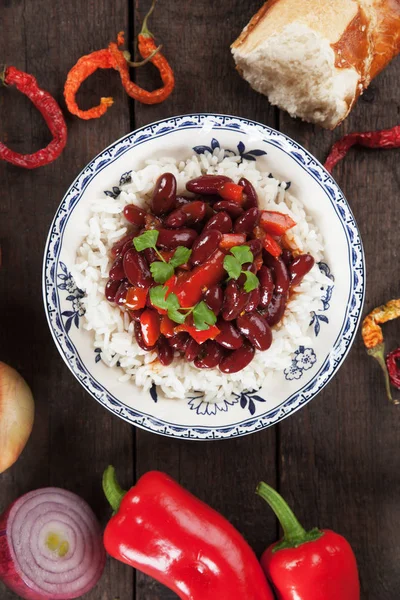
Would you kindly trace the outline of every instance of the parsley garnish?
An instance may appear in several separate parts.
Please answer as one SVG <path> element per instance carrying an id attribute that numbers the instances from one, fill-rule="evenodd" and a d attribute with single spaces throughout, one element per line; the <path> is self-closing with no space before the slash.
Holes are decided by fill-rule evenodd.
<path id="1" fill-rule="evenodd" d="M 230 252 L 231 254 L 226 255 L 223 265 L 229 276 L 229 278 L 237 280 L 241 274 L 245 274 L 246 280 L 243 287 L 245 292 L 249 292 L 255 289 L 260 285 L 257 276 L 249 271 L 243 270 L 242 266 L 247 263 L 252 263 L 254 259 L 252 252 L 248 246 L 236 246 L 231 248 Z"/>

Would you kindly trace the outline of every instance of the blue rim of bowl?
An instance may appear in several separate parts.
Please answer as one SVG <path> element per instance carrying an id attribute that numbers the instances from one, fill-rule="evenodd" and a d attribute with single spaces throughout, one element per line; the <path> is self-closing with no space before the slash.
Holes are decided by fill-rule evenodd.
<path id="1" fill-rule="evenodd" d="M 45 246 L 42 277 L 44 306 L 51 333 L 62 358 L 83 387 L 104 407 L 124 420 L 141 428 L 161 435 L 196 440 L 226 439 L 250 434 L 276 424 L 301 408 L 318 394 L 336 373 L 346 357 L 354 340 L 361 317 L 365 294 L 365 258 L 360 234 L 352 212 L 340 188 L 322 165 L 306 149 L 284 134 L 258 122 L 239 117 L 209 113 L 198 113 L 187 115 L 180 115 L 152 123 L 122 137 L 97 155 L 79 174 L 66 193 L 57 210 L 49 231 Z M 61 315 L 56 281 L 64 231 L 69 217 L 89 183 L 103 169 L 129 150 L 149 140 L 167 135 L 177 130 L 198 129 L 213 120 L 213 130 L 224 130 L 248 134 L 251 127 L 256 127 L 266 138 L 263 142 L 277 147 L 288 155 L 315 180 L 325 192 L 335 210 L 345 232 L 352 274 L 348 304 L 344 321 L 332 349 L 313 378 L 279 405 L 263 414 L 228 425 L 177 425 L 129 407 L 111 394 L 95 378 L 86 367 L 65 328 Z"/>

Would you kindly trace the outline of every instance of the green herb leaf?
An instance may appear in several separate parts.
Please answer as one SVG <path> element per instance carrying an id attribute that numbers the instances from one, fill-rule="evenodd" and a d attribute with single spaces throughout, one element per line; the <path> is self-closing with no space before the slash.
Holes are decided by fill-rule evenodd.
<path id="1" fill-rule="evenodd" d="M 151 273 L 156 283 L 164 283 L 174 275 L 174 269 L 172 265 L 164 262 L 157 261 L 150 264 L 150 269 Z"/>
<path id="2" fill-rule="evenodd" d="M 246 263 L 250 263 L 254 261 L 254 257 L 249 247 L 244 245 L 245 246 L 238 246 L 232 247 L 230 251 L 235 257 L 239 262 L 242 265 Z"/>
<path id="3" fill-rule="evenodd" d="M 211 326 L 215 325 L 217 318 L 213 311 L 209 309 L 205 302 L 202 301 L 196 305 L 193 310 L 193 318 L 195 327 L 200 330 L 207 330 Z"/>
<path id="4" fill-rule="evenodd" d="M 155 248 L 156 244 L 159 234 L 159 230 L 150 230 L 137 237 L 133 239 L 133 243 L 135 247 L 135 249 L 139 252 L 148 248 Z"/>
<path id="5" fill-rule="evenodd" d="M 249 271 L 242 271 L 246 278 L 246 280 L 243 287 L 245 292 L 250 292 L 258 287 L 259 287 L 260 283 L 256 275 Z"/>
<path id="6" fill-rule="evenodd" d="M 155 306 L 161 309 L 166 310 L 168 309 L 168 302 L 167 304 L 168 299 L 165 298 L 168 288 L 164 286 L 160 285 L 155 287 L 150 288 L 150 293 L 149 291 L 150 299 L 151 303 Z"/>
<path id="7" fill-rule="evenodd" d="M 178 267 L 183 264 L 184 264 L 188 261 L 190 257 L 192 252 L 191 250 L 187 248 L 182 246 L 178 246 L 174 254 L 170 260 L 169 263 L 174 268 Z"/>
<path id="8" fill-rule="evenodd" d="M 224 259 L 223 265 L 228 274 L 231 279 L 236 279 L 240 276 L 241 272 L 241 265 L 239 261 L 233 256 L 231 255 L 227 255 Z"/>
<path id="9" fill-rule="evenodd" d="M 183 324 L 185 320 L 187 315 L 179 312 L 180 306 L 178 298 L 175 293 L 170 293 L 167 299 L 168 309 L 168 315 L 171 320 L 180 324 Z"/>

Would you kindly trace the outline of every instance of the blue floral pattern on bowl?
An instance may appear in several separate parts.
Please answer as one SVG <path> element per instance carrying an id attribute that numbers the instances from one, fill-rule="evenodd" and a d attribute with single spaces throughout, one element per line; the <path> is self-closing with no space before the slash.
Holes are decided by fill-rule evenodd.
<path id="1" fill-rule="evenodd" d="M 301 407 L 318 393 L 332 377 L 342 363 L 352 343 L 360 318 L 364 297 L 364 257 L 360 238 L 354 218 L 340 190 L 332 178 L 306 150 L 284 135 L 265 126 L 243 119 L 221 115 L 189 115 L 169 119 L 145 127 L 116 142 L 93 160 L 76 179 L 59 207 L 50 230 L 46 246 L 43 273 L 43 285 L 46 313 L 53 336 L 65 361 L 83 386 L 105 407 L 122 418 L 145 429 L 164 435 L 192 439 L 215 439 L 241 436 L 274 424 Z M 82 359 L 80 352 L 84 349 L 78 322 L 84 311 L 81 301 L 84 293 L 75 284 L 70 272 L 71 260 L 64 260 L 65 230 L 69 219 L 76 209 L 87 188 L 103 171 L 131 150 L 156 139 L 162 139 L 177 132 L 189 132 L 185 140 L 191 140 L 194 131 L 201 132 L 203 128 L 215 131 L 216 135 L 208 137 L 213 141 L 194 147 L 197 153 L 212 152 L 222 145 L 231 149 L 234 145 L 221 140 L 229 133 L 240 136 L 235 142 L 236 151 L 228 150 L 228 154 L 237 154 L 244 160 L 265 159 L 269 145 L 268 157 L 276 148 L 298 166 L 323 190 L 343 230 L 347 245 L 351 273 L 346 311 L 335 341 L 329 352 L 320 357 L 315 347 L 301 347 L 297 349 L 290 364 L 282 377 L 291 385 L 301 379 L 306 381 L 294 387 L 284 400 L 272 407 L 264 392 L 257 390 L 234 396 L 217 404 L 204 403 L 201 395 L 191 394 L 180 406 L 183 413 L 185 405 L 188 414 L 183 423 L 160 416 L 143 403 L 131 406 L 116 396 L 100 381 L 98 369 L 106 368 L 101 361 L 101 349 L 95 349 L 95 360 Z M 332 325 L 332 285 L 326 288 L 321 309 L 310 317 L 316 343 Z M 117 184 L 104 190 L 108 196 L 118 197 L 121 185 L 129 181 L 132 173 L 128 166 L 119 180 L 113 176 Z M 158 397 L 157 388 L 153 385 L 148 396 L 155 407 L 166 402 Z M 320 263 L 319 268 L 333 281 L 328 265 Z M 250 139 L 258 139 L 261 143 L 250 143 Z"/>

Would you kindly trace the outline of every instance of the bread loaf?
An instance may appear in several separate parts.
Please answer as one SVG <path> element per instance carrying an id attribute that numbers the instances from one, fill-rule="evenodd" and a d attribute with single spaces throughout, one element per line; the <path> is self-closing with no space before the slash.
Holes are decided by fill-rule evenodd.
<path id="1" fill-rule="evenodd" d="M 252 19 L 232 46 L 232 52 L 239 72 L 254 89 L 268 96 L 271 103 L 304 120 L 332 129 L 346 117 L 357 99 L 370 82 L 400 51 L 400 0 L 268 0 Z"/>

